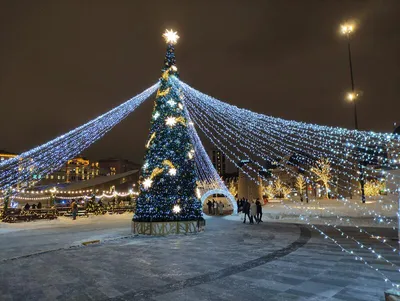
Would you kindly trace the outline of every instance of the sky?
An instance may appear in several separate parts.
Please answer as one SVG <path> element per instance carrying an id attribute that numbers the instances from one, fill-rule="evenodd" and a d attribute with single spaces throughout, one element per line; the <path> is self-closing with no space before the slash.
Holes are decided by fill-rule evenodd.
<path id="1" fill-rule="evenodd" d="M 176 46 L 177 64 L 182 80 L 195 88 L 220 100 L 261 113 L 282 118 L 333 126 L 354 128 L 353 106 L 345 100 L 345 94 L 351 89 L 346 39 L 339 34 L 340 24 L 347 20 L 356 20 L 357 28 L 351 43 L 356 90 L 363 92 L 358 104 L 359 127 L 363 130 L 392 132 L 394 122 L 400 123 L 400 34 L 400 1 L 396 0 L 250 0 L 204 0 L 200 1 L 66 0 L 62 1 L 0 0 L 0 149 L 18 153 L 32 148 L 72 129 L 109 110 L 152 85 L 159 78 L 166 47 L 161 35 L 166 28 L 176 29 L 181 38 Z M 138 162 L 143 158 L 154 98 L 147 101 L 103 138 L 83 153 L 91 159 L 122 157 Z"/>

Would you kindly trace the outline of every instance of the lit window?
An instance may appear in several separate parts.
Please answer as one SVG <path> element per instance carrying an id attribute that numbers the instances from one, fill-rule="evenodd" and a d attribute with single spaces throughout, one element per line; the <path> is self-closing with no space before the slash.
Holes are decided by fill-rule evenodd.
<path id="1" fill-rule="evenodd" d="M 53 179 L 54 179 L 54 176 L 52 174 L 50 178 Z"/>

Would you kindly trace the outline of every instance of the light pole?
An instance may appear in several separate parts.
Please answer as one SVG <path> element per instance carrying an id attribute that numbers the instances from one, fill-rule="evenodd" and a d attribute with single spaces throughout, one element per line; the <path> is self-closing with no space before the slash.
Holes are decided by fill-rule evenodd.
<path id="1" fill-rule="evenodd" d="M 354 78 L 353 73 L 352 61 L 351 48 L 351 36 L 353 33 L 356 25 L 348 23 L 341 25 L 341 33 L 347 37 L 348 54 L 349 62 L 349 66 L 351 82 L 351 93 L 348 93 L 347 98 L 350 102 L 353 102 L 354 108 L 354 116 L 355 130 L 359 130 L 358 129 L 357 102 L 359 94 L 355 92 Z M 360 158 L 357 163 L 360 172 L 359 183 L 360 181 L 362 202 L 365 203 L 365 192 L 364 185 L 365 187 L 364 174 L 362 158 Z"/>

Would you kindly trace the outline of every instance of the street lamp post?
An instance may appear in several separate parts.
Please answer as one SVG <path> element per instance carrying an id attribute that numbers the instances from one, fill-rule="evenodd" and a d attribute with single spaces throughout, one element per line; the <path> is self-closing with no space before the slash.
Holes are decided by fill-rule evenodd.
<path id="1" fill-rule="evenodd" d="M 347 38 L 347 43 L 349 63 L 350 76 L 351 80 L 351 93 L 348 93 L 347 98 L 349 101 L 353 102 L 354 108 L 354 118 L 355 130 L 358 130 L 357 102 L 359 94 L 355 92 L 355 87 L 354 80 L 352 63 L 351 46 L 351 36 L 354 31 L 354 24 L 343 24 L 341 27 L 341 31 Z M 357 162 L 360 173 L 359 182 L 360 181 L 362 202 L 365 203 L 365 190 L 364 188 L 365 184 L 364 177 L 364 173 L 362 159 Z"/>

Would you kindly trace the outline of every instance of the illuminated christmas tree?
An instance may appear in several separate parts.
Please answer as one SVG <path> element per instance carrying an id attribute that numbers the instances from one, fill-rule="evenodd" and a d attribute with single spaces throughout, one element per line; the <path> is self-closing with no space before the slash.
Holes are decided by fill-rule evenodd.
<path id="1" fill-rule="evenodd" d="M 140 180 L 140 194 L 137 200 L 137 206 L 133 221 L 170 221 L 179 220 L 183 221 L 198 220 L 201 216 L 201 202 L 196 196 L 196 178 L 194 156 L 194 151 L 187 128 L 188 122 L 185 116 L 179 88 L 173 85 L 171 80 L 172 76 L 179 77 L 175 62 L 174 45 L 179 37 L 176 32 L 166 30 L 163 36 L 168 44 L 162 71 L 162 75 L 160 79 L 160 86 L 156 97 L 152 116 L 150 133 L 146 146 L 146 152 Z"/>

